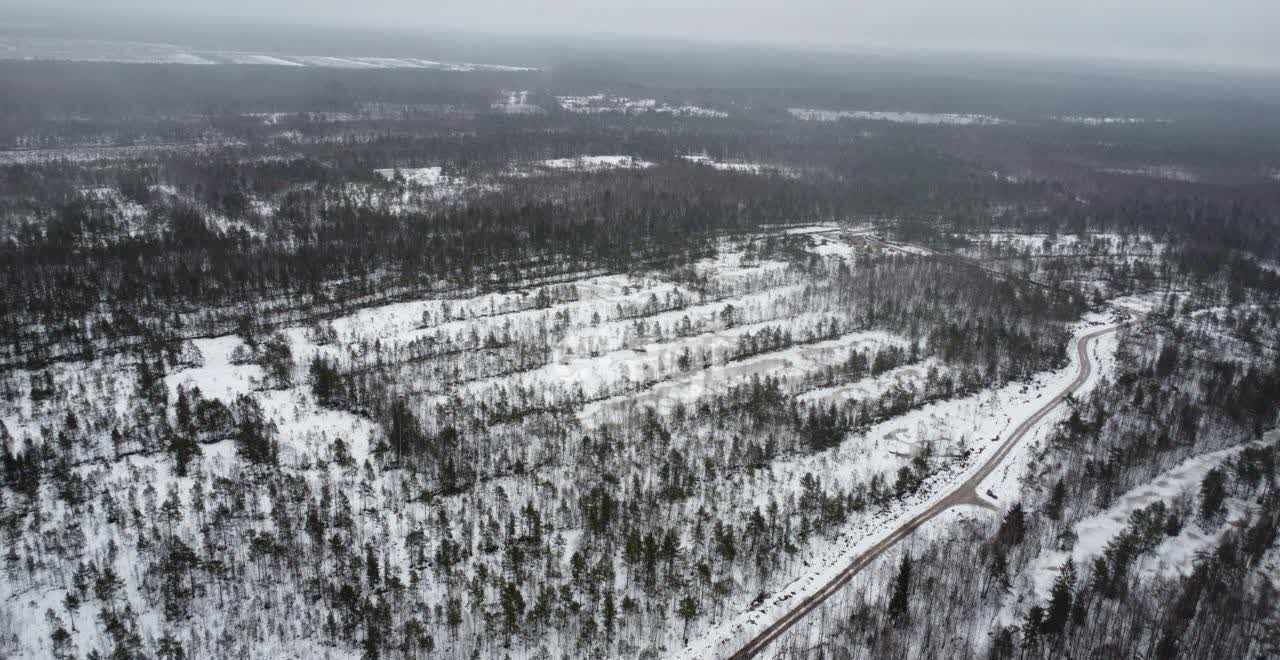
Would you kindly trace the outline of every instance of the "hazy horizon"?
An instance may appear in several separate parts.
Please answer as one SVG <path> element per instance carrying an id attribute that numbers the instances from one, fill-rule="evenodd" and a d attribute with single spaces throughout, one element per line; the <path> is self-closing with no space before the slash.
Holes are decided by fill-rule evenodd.
<path id="1" fill-rule="evenodd" d="M 804 50 L 909 52 L 959 52 L 1095 60 L 1116 60 L 1198 67 L 1280 69 L 1280 40 L 1273 39 L 1272 27 L 1280 23 L 1280 7 L 1257 0 L 1226 0 L 1216 3 L 1183 1 L 1129 0 L 1121 3 L 1083 0 L 1071 4 L 1004 0 L 973 0 L 941 7 L 925 0 L 908 0 L 888 6 L 869 2 L 842 3 L 829 0 L 801 0 L 787 4 L 712 0 L 687 7 L 671 0 L 656 0 L 639 7 L 613 2 L 577 0 L 481 0 L 462 6 L 423 7 L 404 0 L 370 0 L 357 6 L 331 0 L 254 2 L 231 0 L 218 4 L 181 7 L 157 0 L 123 0 L 112 5 L 109 15 L 98 6 L 78 0 L 48 0 L 42 3 L 14 2 L 8 11 L 45 30 L 80 21 L 95 28 L 104 22 L 131 28 L 141 22 L 191 29 L 212 23 L 255 30 L 293 26 L 347 32 L 392 31 L 406 36 L 415 32 L 459 32 L 535 42 L 559 35 L 593 39 L 623 37 L 639 40 L 670 40 L 711 45 L 755 45 Z M 9 24 L 22 30 L 24 21 L 12 20 Z"/>

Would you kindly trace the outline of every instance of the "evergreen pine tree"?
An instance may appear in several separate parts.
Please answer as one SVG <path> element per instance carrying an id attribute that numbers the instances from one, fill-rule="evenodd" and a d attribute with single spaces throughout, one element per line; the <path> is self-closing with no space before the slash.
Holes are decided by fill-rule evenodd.
<path id="1" fill-rule="evenodd" d="M 911 575 L 911 561 L 910 556 L 904 554 L 895 581 L 893 593 L 890 600 L 888 610 L 889 617 L 898 626 L 909 624 L 909 595 Z"/>

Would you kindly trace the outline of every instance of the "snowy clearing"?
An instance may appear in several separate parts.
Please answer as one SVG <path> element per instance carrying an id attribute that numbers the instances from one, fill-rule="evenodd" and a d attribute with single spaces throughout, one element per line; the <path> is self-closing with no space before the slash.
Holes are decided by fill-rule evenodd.
<path id="1" fill-rule="evenodd" d="M 1090 126 L 1119 125 L 1131 125 L 1152 123 L 1157 124 L 1170 124 L 1172 120 L 1160 118 L 1151 118 L 1124 116 L 1104 116 L 1054 115 L 1048 119 L 1063 123 Z"/>
<path id="2" fill-rule="evenodd" d="M 1007 123 L 1007 121 L 994 116 L 979 114 L 929 113 L 898 111 L 829 110 L 798 108 L 789 108 L 788 112 L 797 119 L 808 121 L 835 122 L 842 120 L 862 120 L 924 125 L 990 125 Z"/>
<path id="3" fill-rule="evenodd" d="M 570 170 L 591 172 L 614 169 L 646 169 L 655 165 L 653 162 L 643 160 L 632 156 L 622 155 L 592 155 L 542 160 L 536 164 L 542 167 L 555 170 Z"/>
<path id="4" fill-rule="evenodd" d="M 556 96 L 557 100 L 563 110 L 577 114 L 614 114 L 637 115 L 650 113 L 693 118 L 727 118 L 729 113 L 721 111 L 689 104 L 672 105 L 664 102 L 660 104 L 655 98 L 634 98 L 622 96 L 614 96 L 600 93 L 586 96 Z"/>
<path id="5" fill-rule="evenodd" d="M 1158 502 L 1170 505 L 1179 498 L 1193 498 L 1206 474 L 1242 451 L 1246 445 L 1197 456 L 1118 497 L 1113 505 L 1107 510 L 1076 523 L 1072 529 L 1076 540 L 1070 551 L 1052 551 L 1041 554 L 1027 571 L 1019 575 L 1013 586 L 1014 591 L 1041 601 L 1047 600 L 1059 568 L 1070 556 L 1077 567 L 1085 567 L 1093 558 L 1101 555 L 1109 542 L 1126 528 L 1133 513 Z M 1176 536 L 1166 536 L 1153 551 L 1140 557 L 1133 569 L 1137 575 L 1167 577 L 1189 575 L 1199 554 L 1213 546 L 1227 529 L 1248 519 L 1252 503 L 1229 497 L 1226 503 L 1227 511 L 1224 522 L 1206 531 L 1197 521 L 1186 520 Z M 1009 606 L 1001 614 L 1007 624 L 1016 624 L 1014 608 Z M 1274 430 L 1264 434 L 1262 443 L 1274 442 L 1280 435 L 1280 431 Z"/>

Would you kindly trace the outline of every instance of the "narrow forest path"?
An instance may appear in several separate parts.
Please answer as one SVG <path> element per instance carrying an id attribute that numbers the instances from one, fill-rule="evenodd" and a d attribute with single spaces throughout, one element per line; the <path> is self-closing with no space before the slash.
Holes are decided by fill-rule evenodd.
<path id="1" fill-rule="evenodd" d="M 848 566 L 816 591 L 799 602 L 782 616 L 729 656 L 729 660 L 745 660 L 759 656 L 774 641 L 824 602 L 885 552 L 927 522 L 952 507 L 965 505 L 995 508 L 979 494 L 980 484 L 995 471 L 1024 436 L 1082 386 L 1092 374 L 1093 366 L 1088 350 L 1093 341 L 1106 334 L 1116 331 L 1121 326 L 1113 326 L 1081 336 L 1077 341 L 1078 368 L 1076 377 L 1054 397 L 1021 422 L 991 457 L 975 472 L 930 507 L 899 524 L 883 539 L 852 560 Z"/>

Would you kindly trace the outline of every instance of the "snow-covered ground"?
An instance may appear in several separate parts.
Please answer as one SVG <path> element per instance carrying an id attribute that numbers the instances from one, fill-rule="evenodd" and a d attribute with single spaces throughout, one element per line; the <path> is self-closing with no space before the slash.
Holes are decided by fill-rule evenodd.
<path id="1" fill-rule="evenodd" d="M 1091 316 L 1079 325 L 1069 351 L 1071 362 L 1065 369 L 1037 376 L 1031 385 L 1016 383 L 968 397 L 931 404 L 881 424 L 865 435 L 883 442 L 894 431 L 904 431 L 917 441 L 937 439 L 940 445 L 958 447 L 961 441 L 970 451 L 967 458 L 948 463 L 926 480 L 916 494 L 851 520 L 840 537 L 830 542 L 816 541 L 805 552 L 803 575 L 780 584 L 764 602 L 750 608 L 748 601 L 731 604 L 739 613 L 724 621 L 696 631 L 687 647 L 673 655 L 678 658 L 726 657 L 838 575 L 853 560 L 887 536 L 905 520 L 929 508 L 976 472 L 1020 421 L 1033 414 L 1075 378 L 1078 365 L 1074 343 L 1082 336 L 1114 325 L 1100 316 Z M 997 504 L 1012 501 L 1017 490 L 1019 473 L 1032 444 L 1041 440 L 1052 426 L 1066 416 L 1066 406 L 1060 406 L 1043 418 L 996 470 L 979 487 L 980 492 L 994 492 Z M 772 472 L 795 475 L 807 471 L 840 482 L 852 467 L 863 465 L 869 456 L 850 449 L 863 443 L 848 439 L 839 448 L 796 461 L 804 465 L 775 464 Z M 1097 339 L 1091 351 L 1095 361 L 1092 373 L 1076 394 L 1082 397 L 1114 369 L 1114 354 L 1117 342 L 1114 332 Z M 795 477 L 770 483 L 770 492 L 762 498 L 781 496 L 775 489 L 799 486 Z M 827 453 L 846 454 L 856 455 L 834 460 Z M 893 455 L 880 452 L 881 462 Z"/>
<path id="2" fill-rule="evenodd" d="M 63 147 L 0 149 L 0 165 L 38 163 L 64 160 L 76 163 L 112 160 L 124 160 L 151 157 L 167 152 L 180 151 L 196 153 L 210 152 L 230 147 L 245 146 L 240 140 L 219 138 L 215 136 L 207 140 L 186 143 L 164 144 L 127 145 L 119 146 L 109 144 L 97 145 L 80 145 Z"/>
<path id="3" fill-rule="evenodd" d="M 888 345 L 904 346 L 905 342 L 899 338 L 879 332 L 855 332 L 836 339 L 771 352 L 737 361 L 717 360 L 712 366 L 687 373 L 680 372 L 645 387 L 586 406 L 580 416 L 589 423 L 632 409 L 654 408 L 659 414 L 668 414 L 679 404 L 692 404 L 704 396 L 727 393 L 732 387 L 749 383 L 753 377 L 774 377 L 790 383 L 817 372 L 848 355 L 851 350 L 875 352 Z M 781 323 L 761 323 L 698 336 L 690 340 L 657 345 L 606 355 L 599 359 L 582 359 L 540 375 L 544 378 L 544 389 L 555 383 L 582 384 L 583 376 L 589 376 L 583 390 L 590 394 L 593 390 L 616 391 L 618 380 L 641 383 L 652 382 L 687 349 L 710 352 L 715 356 L 736 346 L 735 338 L 749 332 L 778 327 L 786 328 L 819 318 L 798 316 Z M 883 382 L 861 383 L 868 395 L 877 395 L 896 384 L 887 380 Z"/>
<path id="4" fill-rule="evenodd" d="M 649 113 L 698 118 L 725 118 L 729 115 L 722 111 L 689 104 L 678 104 L 660 103 L 654 98 L 635 98 L 598 93 L 584 96 L 556 96 L 558 103 L 566 111 L 578 114 L 616 114 L 637 115 Z"/>
<path id="5" fill-rule="evenodd" d="M 375 172 L 389 181 L 394 181 L 398 173 L 406 183 L 430 186 L 439 185 L 448 180 L 443 174 L 443 168 L 439 166 L 416 168 L 388 168 L 375 170 Z"/>
<path id="6" fill-rule="evenodd" d="M 194 65 L 245 64 L 275 66 L 304 66 L 359 69 L 424 69 L 459 72 L 491 71 L 510 72 L 525 72 L 538 70 L 532 67 L 464 62 L 445 62 L 416 58 L 350 57 L 193 49 L 175 44 L 37 37 L 4 37 L 5 48 L 0 48 L 0 59 L 183 64 Z"/>
<path id="7" fill-rule="evenodd" d="M 1164 254 L 1167 245 L 1150 236 L 1136 234 L 1126 235 L 1114 233 L 1061 234 L 991 232 L 965 235 L 972 245 L 964 251 L 974 256 L 980 256 L 992 249 L 1012 252 L 1019 255 L 1042 256 L 1076 256 L 1092 254 L 1104 255 L 1157 256 Z"/>
<path id="8" fill-rule="evenodd" d="M 219 54 L 230 62 L 236 64 L 248 64 L 278 66 L 300 67 L 305 65 L 299 62 L 289 60 L 279 57 L 263 54 L 238 52 L 232 51 L 222 51 Z"/>
<path id="9" fill-rule="evenodd" d="M 1006 121 L 997 117 L 982 114 L 930 113 L 895 111 L 831 110 L 799 108 L 789 108 L 789 113 L 795 118 L 808 121 L 833 122 L 843 120 L 859 120 L 882 121 L 897 123 L 932 125 L 988 125 L 1006 123 Z"/>
<path id="10" fill-rule="evenodd" d="M 420 300 L 368 308 L 331 321 L 336 340 L 318 345 L 301 325 L 282 329 L 298 364 L 292 388 L 264 391 L 261 367 L 231 360 L 244 341 L 234 336 L 193 340 L 204 364 L 169 373 L 165 381 L 174 400 L 179 384 L 229 402 L 241 394 L 252 394 L 278 429 L 282 464 L 302 474 L 313 489 L 333 470 L 322 459 L 335 438 L 343 438 L 358 466 L 383 432 L 366 418 L 318 407 L 303 379 L 304 367 L 313 354 L 374 361 L 409 346 L 448 337 L 465 345 L 467 335 L 549 336 L 550 365 L 458 382 L 450 394 L 483 401 L 502 391 L 564 392 L 578 387 L 603 400 L 573 405 L 585 429 L 620 418 L 623 410 L 639 405 L 664 413 L 677 403 L 688 404 L 759 376 L 775 376 L 803 402 L 867 402 L 895 389 L 917 388 L 939 364 L 929 359 L 856 382 L 814 389 L 806 379 L 856 350 L 872 353 L 888 346 L 904 348 L 906 340 L 886 333 L 844 330 L 834 337 L 786 346 L 739 359 L 727 357 L 742 337 L 767 329 L 786 330 L 799 341 L 809 329 L 827 325 L 827 314 L 794 307 L 793 298 L 812 294 L 813 283 L 788 263 L 750 258 L 740 241 L 725 239 L 716 257 L 697 262 L 690 270 L 712 283 L 705 292 L 655 274 L 586 274 L 553 287 Z M 889 477 L 929 447 L 935 470 L 915 496 L 855 514 L 835 537 L 812 536 L 766 585 L 774 595 L 759 609 L 748 608 L 752 594 L 738 593 L 723 604 L 732 615 L 724 624 L 711 624 L 706 616 L 692 623 L 694 642 L 684 657 L 707 657 L 761 627 L 908 513 L 932 502 L 998 445 L 998 439 L 1075 375 L 1073 367 L 959 399 L 937 401 L 848 435 L 838 447 L 813 454 L 786 456 L 760 471 L 723 475 L 717 483 L 735 496 L 707 502 L 714 518 L 732 520 L 743 513 L 742 505 L 795 501 L 804 474 L 820 475 L 824 486 L 850 492 L 874 477 Z M 473 501 L 525 501 L 536 496 L 543 483 L 571 484 L 574 472 L 570 466 L 547 465 L 534 475 L 505 475 L 475 487 L 475 494 L 440 504 L 453 516 Z M 139 457 L 123 461 L 109 482 L 125 482 L 135 469 L 162 494 L 175 481 L 184 498 L 193 486 L 191 479 L 172 476 L 167 456 Z M 795 240 L 852 246 L 861 231 L 832 223 L 779 228 Z M 414 503 L 379 538 L 394 566 L 407 564 L 403 532 L 428 512 Z M 202 464 L 208 475 L 224 475 L 235 466 L 230 441 L 204 447 Z M 38 617 L 48 608 L 58 608 L 61 590 L 23 594 L 33 614 L 18 625 L 46 626 Z M 1015 467 L 995 473 L 986 485 L 1004 503 L 1019 477 Z M 11 429 L 28 434 L 42 422 L 38 415 L 18 411 L 3 420 Z M 391 478 L 375 477 L 368 505 L 374 508 L 396 488 Z M 1096 349 L 1100 364 L 1087 389 L 1108 366 L 1110 345 L 1104 338 Z M 685 350 L 710 356 L 682 370 L 673 365 Z M 161 625 L 150 612 L 140 620 L 145 634 L 157 634 Z M 565 542 L 571 549 L 580 530 L 564 530 Z M 76 618 L 81 630 L 93 630 L 91 618 Z M 441 175 L 436 167 L 420 174 L 431 182 Z M 122 556 L 117 571 L 137 570 Z M 89 638 L 76 638 L 79 648 L 92 648 Z M 686 437 L 680 443 L 706 443 L 706 438 Z M 545 440 L 528 438 L 531 453 Z M 728 321 L 723 311 L 731 305 L 735 312 Z M 407 389 L 427 386 L 426 377 Z M 547 304 L 536 302 L 549 291 Z"/>
<path id="11" fill-rule="evenodd" d="M 625 155 L 586 155 L 574 157 L 550 159 L 537 162 L 539 166 L 555 170 L 597 171 L 613 169 L 644 169 L 654 166 L 654 163 L 631 156 Z"/>
<path id="12" fill-rule="evenodd" d="M 1123 168 L 1103 168 L 1102 171 L 1113 174 L 1154 178 L 1185 182 L 1196 182 L 1200 180 L 1200 176 L 1196 173 L 1178 165 L 1143 165 L 1143 166 Z"/>
<path id="13" fill-rule="evenodd" d="M 680 156 L 683 160 L 721 171 L 741 172 L 755 174 L 774 173 L 786 176 L 796 176 L 796 172 L 791 168 L 763 163 L 740 161 L 725 161 L 717 160 L 704 153 L 688 154 Z"/>
<path id="14" fill-rule="evenodd" d="M 507 114 L 518 115 L 541 114 L 544 110 L 535 104 L 529 103 L 529 90 L 508 90 L 502 92 L 500 98 L 491 105 L 491 109 Z"/>
<path id="15" fill-rule="evenodd" d="M 1116 125 L 1131 125 L 1152 123 L 1161 124 L 1172 123 L 1172 120 L 1159 118 L 1150 118 L 1127 116 L 1092 116 L 1070 115 L 1052 115 L 1049 119 L 1063 123 L 1091 126 Z"/>
<path id="16" fill-rule="evenodd" d="M 1159 501 L 1171 507 L 1178 498 L 1194 498 L 1206 474 L 1242 451 L 1247 445 L 1199 455 L 1120 496 L 1107 510 L 1080 521 L 1072 528 L 1076 541 L 1069 551 L 1060 550 L 1041 553 L 1026 571 L 1017 576 L 1012 588 L 1016 592 L 1041 601 L 1047 600 L 1060 566 L 1071 556 L 1077 567 L 1085 567 L 1092 559 L 1101 555 L 1108 543 L 1127 527 L 1132 514 Z M 1224 522 L 1206 531 L 1196 520 L 1186 520 L 1177 536 L 1165 537 L 1155 549 L 1139 558 L 1132 569 L 1137 575 L 1170 577 L 1189 575 L 1198 554 L 1212 547 L 1229 527 L 1248 519 L 1251 503 L 1228 497 Z M 1017 599 L 1011 599 L 1000 615 L 1006 624 L 1015 624 Z M 1271 443 L 1280 437 L 1280 432 L 1272 431 L 1264 435 L 1263 443 Z"/>
<path id="17" fill-rule="evenodd" d="M 435 203 L 459 199 L 468 194 L 490 192 L 498 189 L 497 183 L 473 180 L 463 176 L 446 174 L 440 165 L 408 168 L 381 168 L 373 171 L 391 183 L 402 179 L 404 185 L 389 193 L 378 190 L 370 190 L 353 187 L 353 192 L 367 197 L 371 203 L 385 203 L 390 210 L 397 213 L 420 209 Z"/>

